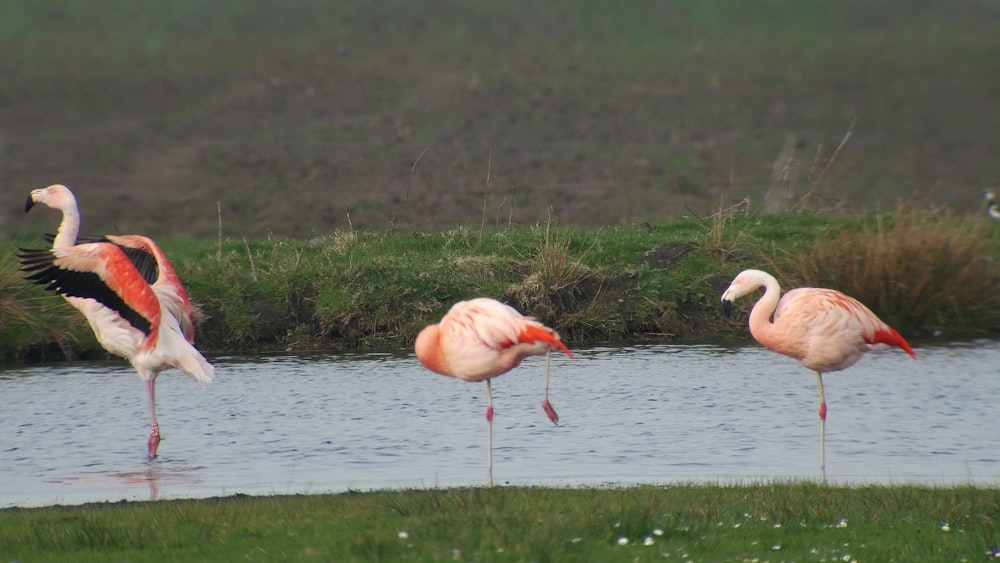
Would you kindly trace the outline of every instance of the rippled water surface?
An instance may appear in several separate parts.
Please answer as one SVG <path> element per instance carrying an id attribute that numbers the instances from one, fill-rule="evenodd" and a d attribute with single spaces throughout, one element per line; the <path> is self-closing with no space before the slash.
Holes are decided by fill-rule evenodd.
<path id="1" fill-rule="evenodd" d="M 485 386 L 427 373 L 410 354 L 295 357 L 216 357 L 217 380 L 203 389 L 176 370 L 161 374 L 157 390 L 158 414 L 164 438 L 156 461 L 144 459 L 148 426 L 144 390 L 133 370 L 123 362 L 80 362 L 0 371 L 0 507 L 249 494 L 319 493 L 357 490 L 487 484 Z M 551 400 L 562 418 L 554 427 L 540 409 L 544 358 L 529 358 L 519 368 L 495 380 L 495 478 L 499 484 L 595 485 L 819 479 L 816 376 L 793 361 L 758 347 L 669 346 L 581 349 L 574 360 L 553 356 Z M 829 409 L 827 428 L 827 475 L 833 483 L 903 483 L 1000 485 L 1000 459 L 996 408 L 1000 390 L 1000 343 L 988 342 L 917 349 L 917 361 L 894 349 L 870 354 L 849 370 L 824 377 Z"/>

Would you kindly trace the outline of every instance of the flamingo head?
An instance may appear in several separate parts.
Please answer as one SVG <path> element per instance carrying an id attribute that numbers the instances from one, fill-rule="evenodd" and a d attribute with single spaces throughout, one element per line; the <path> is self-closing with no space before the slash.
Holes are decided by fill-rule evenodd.
<path id="1" fill-rule="evenodd" d="M 76 207 L 76 201 L 74 196 L 70 189 L 63 185 L 59 184 L 55 184 L 44 188 L 32 190 L 27 199 L 25 205 L 25 212 L 28 212 L 36 204 L 40 203 L 45 205 L 50 208 L 64 211 Z"/>
<path id="2" fill-rule="evenodd" d="M 769 274 L 761 270 L 749 269 L 741 272 L 735 277 L 727 289 L 723 293 L 721 298 L 724 310 L 727 316 L 731 315 L 733 301 L 755 291 L 761 287 L 767 285 L 769 281 L 776 284 L 776 280 Z"/>
<path id="3" fill-rule="evenodd" d="M 433 324 L 425 327 L 418 335 L 414 345 L 416 357 L 423 366 L 436 373 L 444 375 L 450 375 L 445 357 L 441 350 L 439 325 Z"/>

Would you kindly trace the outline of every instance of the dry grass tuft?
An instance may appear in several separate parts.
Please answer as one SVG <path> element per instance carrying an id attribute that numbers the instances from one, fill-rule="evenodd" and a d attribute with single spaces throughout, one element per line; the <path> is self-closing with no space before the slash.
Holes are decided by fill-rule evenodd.
<path id="1" fill-rule="evenodd" d="M 903 332 L 911 334 L 947 334 L 951 328 L 985 334 L 1000 332 L 1000 269 L 997 263 L 998 249 L 992 238 L 991 224 L 958 218 L 950 212 L 939 210 L 922 211 L 904 207 L 891 215 L 878 217 L 866 227 L 832 234 L 808 250 L 776 261 L 774 268 L 790 287 L 814 286 L 835 288 L 858 298 L 887 322 Z"/>
<path id="2" fill-rule="evenodd" d="M 744 199 L 728 207 L 724 208 L 720 205 L 719 209 L 710 217 L 711 221 L 705 239 L 705 247 L 708 252 L 719 257 L 721 261 L 725 262 L 729 255 L 739 250 L 742 244 L 743 232 L 738 232 L 735 236 L 731 236 L 729 225 L 736 216 L 750 216 L 750 201 L 748 197 Z"/>
<path id="3" fill-rule="evenodd" d="M 13 253 L 12 246 L 0 255 L 0 336 L 9 342 L 20 343 L 16 347 L 36 342 L 40 334 L 44 340 L 56 343 L 66 357 L 74 357 L 73 344 L 77 341 L 76 336 L 62 327 L 80 326 L 82 319 L 78 318 L 76 311 L 64 303 L 62 299 L 45 294 L 32 285 L 24 281 Z"/>
<path id="4" fill-rule="evenodd" d="M 522 283 L 513 285 L 505 292 L 504 299 L 523 312 L 535 316 L 544 322 L 553 323 L 557 317 L 577 309 L 581 291 L 581 285 L 595 276 L 594 272 L 582 262 L 582 258 L 574 258 L 571 248 L 573 241 L 556 237 L 551 228 L 552 224 L 551 219 L 545 226 L 544 236 L 530 261 L 532 273 L 526 277 Z"/>

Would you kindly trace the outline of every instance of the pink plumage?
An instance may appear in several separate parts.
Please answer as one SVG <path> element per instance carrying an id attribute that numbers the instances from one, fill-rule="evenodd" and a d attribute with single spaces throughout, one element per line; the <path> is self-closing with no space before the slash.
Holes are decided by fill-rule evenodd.
<path id="1" fill-rule="evenodd" d="M 488 405 L 486 416 L 488 425 L 489 476 L 492 485 L 492 422 L 493 414 L 491 380 L 519 365 L 525 357 L 546 354 L 545 387 L 542 406 L 552 423 L 558 423 L 558 416 L 548 399 L 549 372 L 548 355 L 551 350 L 560 350 L 572 359 L 572 355 L 562 342 L 557 332 L 532 318 L 523 315 L 510 306 L 489 298 L 478 298 L 456 303 L 439 323 L 426 326 L 416 338 L 415 350 L 418 360 L 428 369 L 440 374 L 473 382 L 485 381 L 487 385 Z"/>
<path id="2" fill-rule="evenodd" d="M 193 307 L 175 271 L 160 248 L 149 238 L 138 235 L 112 235 L 89 238 L 77 245 L 80 220 L 76 200 L 71 191 L 62 184 L 31 191 L 25 206 L 26 212 L 39 202 L 62 212 L 63 218 L 51 249 L 20 250 L 22 270 L 29 273 L 27 279 L 58 293 L 85 316 L 102 346 L 111 353 L 128 359 L 146 385 L 151 424 L 151 431 L 147 446 L 148 458 L 155 458 L 161 438 L 155 407 L 155 381 L 160 372 L 172 367 L 178 368 L 197 382 L 204 384 L 212 380 L 214 369 L 194 346 Z"/>
<path id="3" fill-rule="evenodd" d="M 778 282 L 773 276 L 760 270 L 748 269 L 737 275 L 721 297 L 728 315 L 733 301 L 764 287 L 765 291 L 750 313 L 749 326 L 752 336 L 761 344 L 771 350 L 792 357 L 805 367 L 817 372 L 820 396 L 821 448 L 821 470 L 825 482 L 825 420 L 827 412 L 822 377 L 823 373 L 845 369 L 856 363 L 864 353 L 881 344 L 899 347 L 915 358 L 912 348 L 898 332 L 880 319 L 861 302 L 839 291 L 821 288 L 799 288 L 788 291 L 782 298 Z"/>

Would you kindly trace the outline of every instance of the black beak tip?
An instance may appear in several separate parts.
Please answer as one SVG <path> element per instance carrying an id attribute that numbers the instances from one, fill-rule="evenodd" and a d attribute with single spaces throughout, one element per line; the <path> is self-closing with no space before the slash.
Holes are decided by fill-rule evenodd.
<path id="1" fill-rule="evenodd" d="M 732 310 L 732 301 L 728 300 L 723 300 L 722 302 L 724 311 L 727 317 L 731 316 Z"/>
<path id="2" fill-rule="evenodd" d="M 26 214 L 35 204 L 33 198 L 29 195 L 25 203 L 25 207 L 24 209 Z"/>

